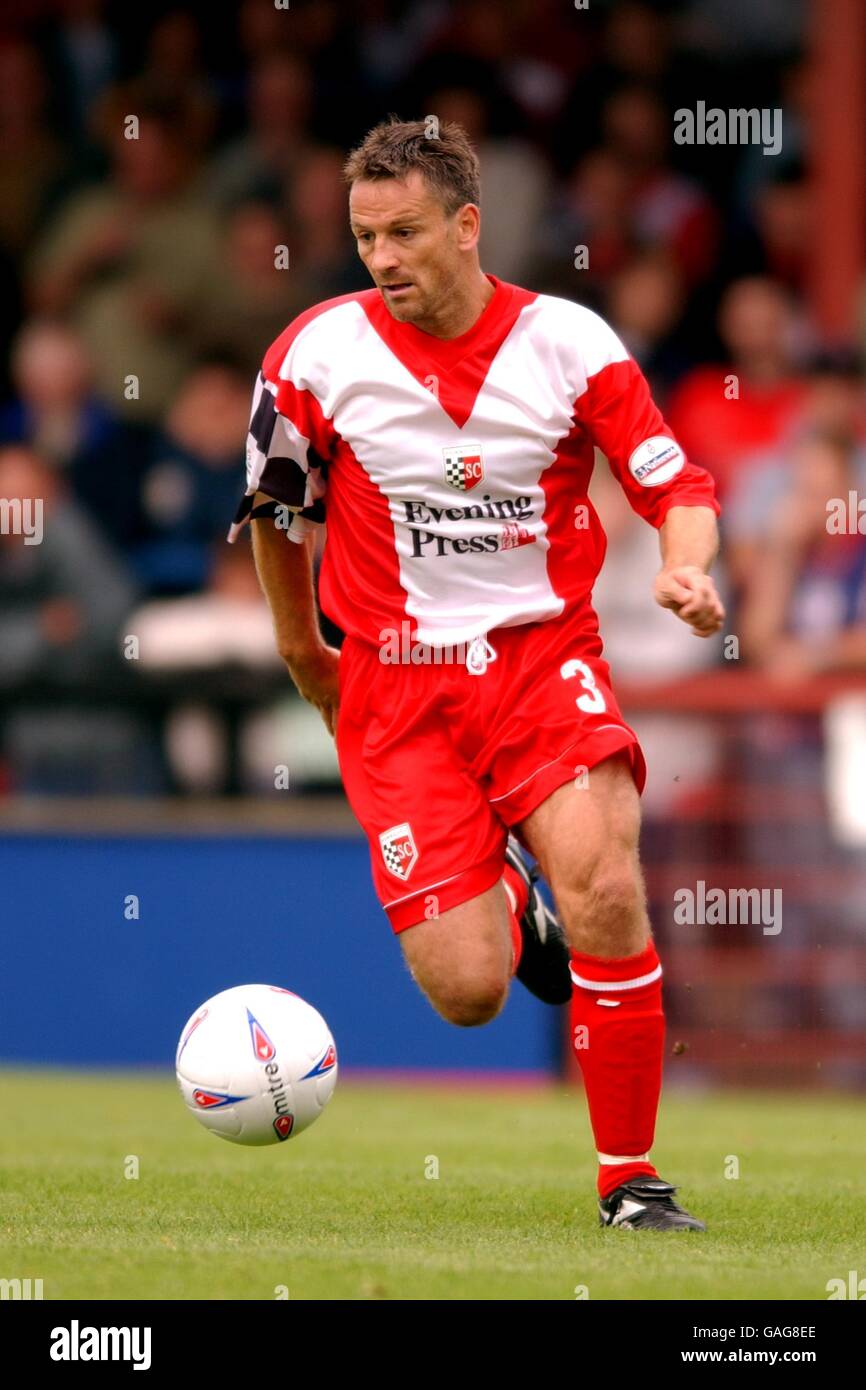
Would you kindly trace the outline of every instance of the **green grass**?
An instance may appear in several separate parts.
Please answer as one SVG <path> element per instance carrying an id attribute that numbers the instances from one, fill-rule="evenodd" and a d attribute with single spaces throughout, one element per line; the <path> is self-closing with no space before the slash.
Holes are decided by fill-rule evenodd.
<path id="1" fill-rule="evenodd" d="M 274 1149 L 249 1150 L 212 1138 L 185 1112 L 170 1076 L 30 1072 L 0 1073 L 0 1277 L 43 1278 L 45 1299 L 274 1299 L 276 1286 L 287 1285 L 290 1299 L 574 1299 L 576 1286 L 587 1285 L 590 1299 L 826 1299 L 827 1279 L 866 1272 L 866 1107 L 853 1098 L 666 1094 L 653 1153 L 661 1173 L 681 1185 L 680 1199 L 711 1226 L 707 1235 L 662 1236 L 600 1230 L 595 1221 L 593 1151 L 582 1095 L 559 1088 L 529 1093 L 339 1081 L 333 1101 L 313 1129 Z M 739 1179 L 724 1178 L 727 1155 L 739 1158 Z M 128 1155 L 139 1157 L 139 1179 L 123 1176 Z M 430 1155 L 438 1158 L 439 1178 L 424 1178 Z"/>

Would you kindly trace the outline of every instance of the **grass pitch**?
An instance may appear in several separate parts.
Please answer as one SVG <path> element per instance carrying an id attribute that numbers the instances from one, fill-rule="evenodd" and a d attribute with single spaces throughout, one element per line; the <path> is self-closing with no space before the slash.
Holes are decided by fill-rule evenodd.
<path id="1" fill-rule="evenodd" d="M 601 1230 L 596 1223 L 593 1148 L 582 1095 L 562 1088 L 528 1091 L 339 1081 L 332 1103 L 310 1131 L 271 1149 L 246 1149 L 214 1139 L 185 1112 L 171 1076 L 22 1072 L 0 1073 L 0 1278 L 43 1278 L 45 1299 L 275 1299 L 497 1299 L 574 1299 L 584 1288 L 591 1300 L 827 1299 L 826 1281 L 866 1269 L 866 1106 L 852 1098 L 665 1094 L 654 1153 L 661 1174 L 680 1184 L 680 1198 L 711 1227 L 706 1235 L 663 1236 Z"/>

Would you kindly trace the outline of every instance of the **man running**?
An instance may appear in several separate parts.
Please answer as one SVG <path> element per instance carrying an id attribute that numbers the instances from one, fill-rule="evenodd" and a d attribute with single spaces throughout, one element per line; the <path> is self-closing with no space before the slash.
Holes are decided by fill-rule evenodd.
<path id="1" fill-rule="evenodd" d="M 571 1003 L 571 1033 L 584 1081 L 598 1157 L 600 1223 L 636 1229 L 705 1229 L 678 1205 L 650 1159 L 662 1078 L 664 1023 L 659 959 L 652 938 L 638 856 L 639 796 L 645 777 L 643 754 L 615 701 L 590 596 L 606 543 L 587 492 L 597 446 L 635 510 L 659 531 L 662 559 L 653 597 L 703 638 L 719 631 L 724 613 L 709 571 L 717 550 L 717 505 L 711 476 L 687 460 L 651 399 L 645 378 L 612 329 L 591 310 L 484 275 L 479 262 L 480 188 L 478 160 L 460 125 L 446 121 L 432 138 L 429 122 L 390 120 L 374 128 L 346 161 L 351 230 L 375 288 L 317 304 L 293 321 L 267 352 L 255 390 L 247 454 L 247 489 L 229 538 L 252 517 L 255 562 L 274 620 L 277 646 L 301 695 L 318 708 L 335 739 L 346 795 L 369 840 L 374 885 L 416 982 L 443 1018 L 463 1026 L 484 1024 L 503 1008 L 512 974 L 549 1004 Z M 328 518 L 318 589 L 320 607 L 346 635 L 341 653 L 324 644 L 318 624 L 311 552 L 314 531 Z M 523 850 L 532 853 L 551 887 L 559 921 L 545 908 Z"/>

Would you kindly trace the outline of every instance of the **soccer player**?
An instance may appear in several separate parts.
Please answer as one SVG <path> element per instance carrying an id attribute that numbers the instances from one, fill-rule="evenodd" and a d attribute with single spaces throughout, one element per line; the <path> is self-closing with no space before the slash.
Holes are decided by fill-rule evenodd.
<path id="1" fill-rule="evenodd" d="M 661 559 L 654 598 L 703 638 L 717 632 L 725 615 L 708 570 L 717 552 L 717 506 L 711 477 L 686 459 L 651 399 L 645 379 L 611 328 L 592 311 L 485 275 L 479 262 L 480 188 L 478 159 L 459 124 L 390 120 L 372 130 L 345 163 L 352 235 L 375 287 L 317 304 L 294 320 L 268 350 L 256 385 L 247 448 L 247 487 L 229 539 L 251 518 L 257 571 L 273 615 L 277 646 L 301 695 L 318 708 L 335 740 L 346 795 L 369 840 L 374 884 L 414 979 L 443 1018 L 462 1026 L 482 1025 L 502 1010 L 512 974 L 550 1004 L 571 1003 L 571 1035 L 582 1072 L 598 1157 L 600 1223 L 636 1229 L 705 1229 L 677 1204 L 650 1159 L 662 1077 L 664 1022 L 659 961 L 648 921 L 638 853 L 639 795 L 645 776 L 643 754 L 615 701 L 590 596 L 606 543 L 587 493 L 596 446 L 605 456 L 633 508 L 660 532 Z M 314 530 L 328 519 L 318 590 L 321 608 L 346 635 L 340 653 L 323 643 L 318 623 L 311 554 Z M 551 888 L 558 918 L 545 908 L 523 850 L 535 857 Z"/>

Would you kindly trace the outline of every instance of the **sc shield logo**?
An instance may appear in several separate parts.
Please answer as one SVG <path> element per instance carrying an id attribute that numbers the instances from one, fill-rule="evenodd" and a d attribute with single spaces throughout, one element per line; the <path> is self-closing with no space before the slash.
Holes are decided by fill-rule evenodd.
<path id="1" fill-rule="evenodd" d="M 402 881 L 407 881 L 418 859 L 418 854 L 411 828 L 407 822 L 380 833 L 379 839 L 384 863 L 389 872 Z"/>

